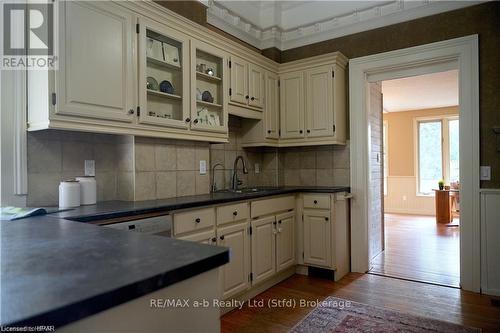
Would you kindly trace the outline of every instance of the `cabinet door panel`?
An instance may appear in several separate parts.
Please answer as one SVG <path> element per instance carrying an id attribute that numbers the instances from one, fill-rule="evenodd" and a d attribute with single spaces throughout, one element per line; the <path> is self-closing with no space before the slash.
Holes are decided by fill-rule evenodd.
<path id="1" fill-rule="evenodd" d="M 304 223 L 303 227 L 304 231 L 304 263 L 320 266 L 329 267 L 331 264 L 331 236 L 330 211 L 310 211 L 304 211 Z"/>
<path id="2" fill-rule="evenodd" d="M 306 135 L 309 137 L 332 136 L 333 132 L 333 78 L 332 76 L 333 70 L 331 66 L 323 66 L 307 71 L 306 74 L 306 88 L 307 94 L 306 103 L 307 107 L 306 118 Z"/>
<path id="3" fill-rule="evenodd" d="M 288 138 L 300 138 L 304 137 L 304 86 L 303 71 L 284 74 L 280 78 L 281 85 L 280 83 L 281 127 L 281 137 L 285 139 Z"/>
<path id="4" fill-rule="evenodd" d="M 209 231 L 201 232 L 186 236 L 180 237 L 176 237 L 177 239 L 195 242 L 210 245 L 215 245 L 217 240 L 215 236 L 215 231 L 211 230 Z"/>
<path id="5" fill-rule="evenodd" d="M 264 106 L 264 95 L 265 91 L 264 76 L 265 72 L 262 68 L 253 64 L 249 64 L 248 71 L 249 69 L 249 84 L 248 88 L 249 102 L 248 100 L 249 105 L 261 108 Z"/>
<path id="6" fill-rule="evenodd" d="M 265 84 L 266 92 L 265 97 L 266 105 L 264 110 L 265 118 L 265 132 L 264 134 L 266 138 L 275 139 L 279 139 L 279 108 L 280 104 L 279 93 L 279 80 L 277 75 L 270 73 L 266 73 L 266 80 Z"/>
<path id="7" fill-rule="evenodd" d="M 248 265 L 250 253 L 249 252 L 249 247 L 247 225 L 247 223 L 237 225 L 218 229 L 218 245 L 222 246 L 229 247 L 230 251 L 230 261 L 221 268 L 221 279 L 223 295 L 223 298 L 226 298 L 244 290 L 248 287 L 249 282 L 248 280 L 249 272 Z"/>
<path id="8" fill-rule="evenodd" d="M 247 78 L 248 70 L 248 66 L 247 62 L 240 58 L 231 55 L 230 62 L 231 60 L 230 77 L 230 89 L 231 87 L 230 101 L 239 103 L 243 104 L 247 104 L 248 102 L 247 96 L 248 92 L 248 76 Z"/>
<path id="9" fill-rule="evenodd" d="M 135 22 L 132 14 L 120 7 L 109 2 L 91 2 L 61 1 L 59 5 L 59 46 L 59 72 L 57 76 L 58 101 L 56 107 L 56 114 L 71 115 L 92 118 L 130 122 L 134 118 L 128 111 L 137 107 L 136 94 L 136 63 L 134 55 L 134 29 Z"/>
<path id="10" fill-rule="evenodd" d="M 278 272 L 291 266 L 295 264 L 295 212 L 288 212 L 290 213 L 283 214 L 276 216 L 277 222 L 276 248 L 277 270 Z"/>
<path id="11" fill-rule="evenodd" d="M 275 251 L 275 225 L 276 221 L 274 216 L 252 221 L 252 236 L 251 240 L 252 252 L 252 262 L 253 284 L 255 284 L 265 280 L 275 274 L 276 270 Z"/>

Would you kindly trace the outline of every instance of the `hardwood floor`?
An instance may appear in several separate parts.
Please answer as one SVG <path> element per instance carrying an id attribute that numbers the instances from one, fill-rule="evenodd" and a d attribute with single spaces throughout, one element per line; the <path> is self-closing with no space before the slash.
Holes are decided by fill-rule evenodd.
<path id="1" fill-rule="evenodd" d="M 449 286 L 459 287 L 460 277 L 459 232 L 459 227 L 451 227 L 436 223 L 435 217 L 393 214 L 385 214 L 385 250 L 373 259 L 370 272 L 383 275 L 439 284 Z M 455 217 L 453 223 L 459 221 Z"/>
<path id="2" fill-rule="evenodd" d="M 424 316 L 468 326 L 482 328 L 484 333 L 495 332 L 500 332 L 500 307 L 493 307 L 488 296 L 463 291 L 459 289 L 402 280 L 367 274 L 350 273 L 338 282 L 322 279 L 296 275 L 269 289 L 256 297 L 254 301 L 263 300 L 265 304 L 271 299 L 295 299 L 298 303 L 301 299 L 310 300 L 321 300 L 331 295 L 362 303 L 389 308 L 415 315 Z M 234 310 L 221 318 L 222 326 L 222 332 L 287 332 L 311 311 L 312 307 L 298 308 L 283 307 L 279 308 L 270 308 L 266 306 L 262 308 L 249 307 L 247 303 L 241 310 Z"/>

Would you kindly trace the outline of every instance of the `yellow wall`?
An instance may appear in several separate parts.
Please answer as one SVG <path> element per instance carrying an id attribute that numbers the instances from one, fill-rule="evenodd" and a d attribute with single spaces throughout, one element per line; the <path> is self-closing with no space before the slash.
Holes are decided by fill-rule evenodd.
<path id="1" fill-rule="evenodd" d="M 383 120 L 387 121 L 388 131 L 388 162 L 389 165 L 388 176 L 415 176 L 414 161 L 415 157 L 414 132 L 414 118 L 420 117 L 446 115 L 458 115 L 458 106 L 450 107 L 399 112 L 387 113 L 383 113 Z"/>

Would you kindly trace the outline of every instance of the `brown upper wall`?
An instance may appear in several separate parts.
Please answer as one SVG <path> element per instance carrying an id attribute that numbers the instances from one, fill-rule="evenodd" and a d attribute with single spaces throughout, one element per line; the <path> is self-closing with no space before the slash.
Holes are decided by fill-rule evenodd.
<path id="1" fill-rule="evenodd" d="M 480 90 L 480 147 L 481 165 L 490 165 L 492 169 L 492 180 L 480 183 L 482 188 L 500 188 L 500 154 L 497 150 L 496 139 L 491 126 L 500 126 L 500 50 L 500 1 L 492 1 L 478 5 L 397 24 L 296 48 L 283 51 L 274 48 L 262 50 L 262 55 L 282 63 L 336 51 L 340 51 L 349 58 L 353 58 L 395 50 L 475 34 L 479 34 Z M 255 50 L 260 51 L 246 43 L 206 23 L 206 8 L 197 1 L 157 1 L 162 5 L 243 45 Z"/>

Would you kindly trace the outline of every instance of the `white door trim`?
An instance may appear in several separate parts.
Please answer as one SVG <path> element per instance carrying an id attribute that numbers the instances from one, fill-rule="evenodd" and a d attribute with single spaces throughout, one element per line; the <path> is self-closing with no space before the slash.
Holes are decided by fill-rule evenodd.
<path id="1" fill-rule="evenodd" d="M 460 158 L 461 201 L 460 274 L 462 289 L 480 292 L 480 239 L 479 126 L 479 84 L 478 35 L 464 37 L 353 59 L 349 61 L 351 160 L 351 190 L 354 196 L 352 203 L 351 224 L 351 269 L 355 272 L 367 272 L 369 268 L 368 247 L 368 214 L 370 206 L 368 191 L 369 186 L 368 133 L 368 114 L 366 92 L 366 83 L 370 81 L 422 74 L 439 71 L 455 64 L 459 71 Z"/>

